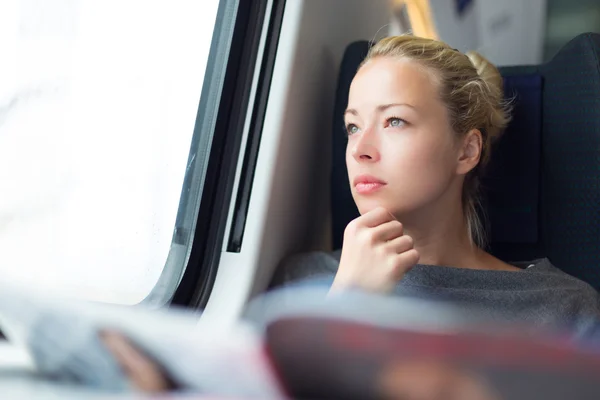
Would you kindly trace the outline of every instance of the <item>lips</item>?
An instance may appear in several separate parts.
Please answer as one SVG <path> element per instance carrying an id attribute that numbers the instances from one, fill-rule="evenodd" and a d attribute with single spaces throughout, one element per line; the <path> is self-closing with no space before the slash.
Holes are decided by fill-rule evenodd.
<path id="1" fill-rule="evenodd" d="M 353 181 L 353 185 L 358 193 L 363 194 L 367 194 L 372 193 L 384 187 L 387 183 L 379 178 L 369 175 L 360 175 L 355 177 Z"/>

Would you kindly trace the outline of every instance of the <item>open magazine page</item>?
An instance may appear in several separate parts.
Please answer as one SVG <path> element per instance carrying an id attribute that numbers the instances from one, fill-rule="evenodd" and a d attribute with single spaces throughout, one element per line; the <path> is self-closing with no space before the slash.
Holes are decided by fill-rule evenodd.
<path id="1" fill-rule="evenodd" d="M 225 396 L 262 399 L 283 398 L 284 394 L 272 370 L 264 352 L 261 339 L 250 327 L 241 323 L 230 329 L 216 327 L 199 329 L 198 320 L 200 315 L 181 310 L 149 310 L 138 307 L 123 307 L 53 299 L 21 290 L 3 288 L 0 292 L 0 323 L 12 342 L 27 348 L 34 362 L 38 377 L 45 377 L 61 383 L 67 382 L 77 387 L 84 386 L 102 393 L 134 393 L 134 389 L 121 369 L 99 338 L 100 332 L 109 331 L 122 333 L 140 350 L 160 365 L 180 388 L 187 392 Z"/>

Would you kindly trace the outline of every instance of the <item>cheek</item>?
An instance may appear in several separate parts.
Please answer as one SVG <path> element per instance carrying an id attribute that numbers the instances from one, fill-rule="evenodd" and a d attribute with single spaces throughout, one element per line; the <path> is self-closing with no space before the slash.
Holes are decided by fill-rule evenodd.
<path id="1" fill-rule="evenodd" d="M 393 191 L 396 198 L 403 198 L 406 206 L 416 206 L 421 203 L 426 203 L 439 196 L 446 191 L 453 180 L 454 172 L 456 166 L 454 149 L 447 142 L 428 140 L 416 140 L 412 141 L 406 140 L 401 147 L 390 144 L 384 147 L 385 154 L 381 154 L 384 161 L 388 179 L 394 183 Z"/>
<path id="2" fill-rule="evenodd" d="M 391 140 L 382 147 L 382 159 L 388 163 L 390 169 L 399 173 L 407 173 L 417 178 L 424 175 L 446 175 L 455 163 L 455 151 L 450 142 L 426 137 L 420 138 L 415 136 L 407 138 L 404 140 Z"/>

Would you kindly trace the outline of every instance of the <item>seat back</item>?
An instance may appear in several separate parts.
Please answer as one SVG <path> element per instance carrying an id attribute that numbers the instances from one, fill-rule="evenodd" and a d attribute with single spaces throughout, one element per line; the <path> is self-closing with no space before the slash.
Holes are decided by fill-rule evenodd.
<path id="1" fill-rule="evenodd" d="M 550 62 L 537 66 L 502 68 L 506 97 L 513 99 L 513 119 L 503 136 L 494 147 L 490 164 L 482 183 L 483 202 L 489 223 L 488 232 L 491 253 L 508 262 L 547 257 L 562 270 L 589 283 L 596 288 L 600 287 L 600 34 L 587 33 L 578 36 L 562 48 Z M 359 215 L 351 195 L 345 162 L 345 152 L 347 141 L 343 120 L 350 84 L 360 63 L 367 54 L 369 45 L 367 41 L 353 43 L 346 49 L 341 66 L 334 110 L 331 193 L 333 248 L 342 248 L 343 232 L 347 223 Z"/>

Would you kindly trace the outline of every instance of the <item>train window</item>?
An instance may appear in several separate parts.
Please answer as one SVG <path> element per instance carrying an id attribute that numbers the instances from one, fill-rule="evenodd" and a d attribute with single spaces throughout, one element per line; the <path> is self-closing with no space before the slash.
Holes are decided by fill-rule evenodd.
<path id="1" fill-rule="evenodd" d="M 5 0 L 0 3 L 0 50 L 3 55 L 0 71 L 0 269 L 2 279 L 58 292 L 66 296 L 123 304 L 137 304 L 155 290 L 169 258 L 170 264 L 169 276 L 158 297 L 164 300 L 174 291 L 183 273 L 193 225 L 187 224 L 173 234 L 180 204 L 197 204 L 202 187 L 199 176 L 191 177 L 188 187 L 182 187 L 192 164 L 205 168 L 206 161 L 197 157 L 210 152 L 210 144 L 199 139 L 193 155 L 190 150 L 195 132 L 206 70 L 218 16 L 219 0 Z M 171 254 L 178 245 L 180 256 Z"/>

